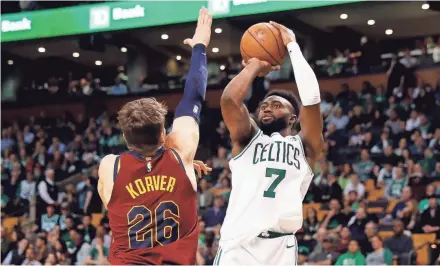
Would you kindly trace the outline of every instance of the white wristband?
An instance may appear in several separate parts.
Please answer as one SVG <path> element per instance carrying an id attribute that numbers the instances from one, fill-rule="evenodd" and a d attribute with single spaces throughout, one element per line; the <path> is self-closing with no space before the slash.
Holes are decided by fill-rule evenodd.
<path id="1" fill-rule="evenodd" d="M 304 106 L 308 106 L 317 104 L 321 102 L 320 95 L 319 84 L 315 74 L 310 66 L 304 57 L 299 46 L 296 42 L 291 42 L 287 44 L 287 47 L 291 61 L 298 90 L 301 101 Z"/>

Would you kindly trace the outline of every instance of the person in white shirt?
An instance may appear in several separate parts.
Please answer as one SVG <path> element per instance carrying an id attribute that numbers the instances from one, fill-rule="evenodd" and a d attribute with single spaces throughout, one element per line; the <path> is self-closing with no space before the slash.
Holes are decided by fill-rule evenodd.
<path id="1" fill-rule="evenodd" d="M 26 180 L 22 180 L 20 183 L 19 189 L 20 193 L 20 199 L 22 202 L 25 208 L 25 213 L 28 214 L 29 208 L 29 204 L 33 197 L 35 196 L 36 192 L 36 182 L 34 179 L 33 173 L 31 172 L 27 172 L 26 176 Z"/>
<path id="2" fill-rule="evenodd" d="M 39 198 L 38 201 L 39 209 L 40 213 L 45 211 L 47 205 L 59 205 L 62 201 L 62 195 L 63 194 L 59 193 L 58 188 L 55 183 L 55 173 L 53 169 L 49 169 L 47 170 L 46 171 L 46 178 L 39 183 L 38 186 L 38 194 Z"/>
<path id="3" fill-rule="evenodd" d="M 344 195 L 346 196 L 352 191 L 356 191 L 358 195 L 358 199 L 362 199 L 364 197 L 365 193 L 365 186 L 361 183 L 358 175 L 357 174 L 353 174 L 350 176 L 350 180 L 347 184 L 344 190 Z"/>
<path id="4" fill-rule="evenodd" d="M 418 113 L 416 110 L 412 110 L 410 114 L 410 118 L 407 120 L 406 125 L 406 131 L 411 131 L 419 127 L 421 122 L 419 115 L 418 117 Z"/>
<path id="5" fill-rule="evenodd" d="M 418 60 L 414 57 L 411 56 L 410 51 L 409 49 L 405 49 L 404 53 L 404 57 L 400 60 L 400 63 L 404 65 L 407 69 L 412 68 L 418 65 Z"/>

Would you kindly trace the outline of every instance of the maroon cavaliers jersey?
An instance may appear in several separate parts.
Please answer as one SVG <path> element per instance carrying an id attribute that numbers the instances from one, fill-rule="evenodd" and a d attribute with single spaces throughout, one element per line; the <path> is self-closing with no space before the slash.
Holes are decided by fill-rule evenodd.
<path id="1" fill-rule="evenodd" d="M 114 186 L 108 208 L 109 221 L 112 232 L 112 241 L 110 251 L 110 263 L 115 264 L 187 264 L 195 264 L 195 258 L 198 242 L 198 220 L 196 204 L 196 194 L 190 181 L 177 154 L 171 149 L 162 148 L 148 161 L 137 153 L 130 151 L 119 156 L 115 164 L 115 175 Z"/>

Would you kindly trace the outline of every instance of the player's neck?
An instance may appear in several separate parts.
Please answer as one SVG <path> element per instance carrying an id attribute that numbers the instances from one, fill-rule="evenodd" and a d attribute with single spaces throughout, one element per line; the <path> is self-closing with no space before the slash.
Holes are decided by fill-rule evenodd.
<path id="1" fill-rule="evenodd" d="M 137 153 L 143 157 L 144 158 L 149 158 L 154 157 L 155 154 L 164 147 L 163 145 L 159 145 L 157 148 L 150 152 L 141 152 L 130 150 L 133 152 Z"/>
<path id="2" fill-rule="evenodd" d="M 289 136 L 290 136 L 292 132 L 290 128 L 286 128 L 280 131 L 279 132 L 280 135 L 284 137 Z"/>

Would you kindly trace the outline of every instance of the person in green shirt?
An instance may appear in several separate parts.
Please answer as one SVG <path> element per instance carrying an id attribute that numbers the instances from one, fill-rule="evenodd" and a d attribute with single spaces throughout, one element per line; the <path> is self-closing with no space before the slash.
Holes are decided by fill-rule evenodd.
<path id="1" fill-rule="evenodd" d="M 365 257 L 360 251 L 359 245 L 357 240 L 350 240 L 348 248 L 348 252 L 341 255 L 337 260 L 335 264 L 336 265 L 365 265 L 366 263 Z"/>
<path id="2" fill-rule="evenodd" d="M 91 250 L 85 261 L 85 264 L 90 265 L 108 265 L 110 264 L 108 260 L 109 256 L 109 250 L 108 248 L 103 246 L 103 238 L 97 236 L 95 244 Z"/>
<path id="3" fill-rule="evenodd" d="M 393 260 L 393 256 L 391 251 L 389 249 L 385 248 L 384 247 L 383 241 L 381 237 L 378 235 L 374 235 L 370 240 L 371 243 L 374 250 L 374 251 L 368 254 L 366 260 L 366 264 L 369 265 L 392 265 Z"/>

